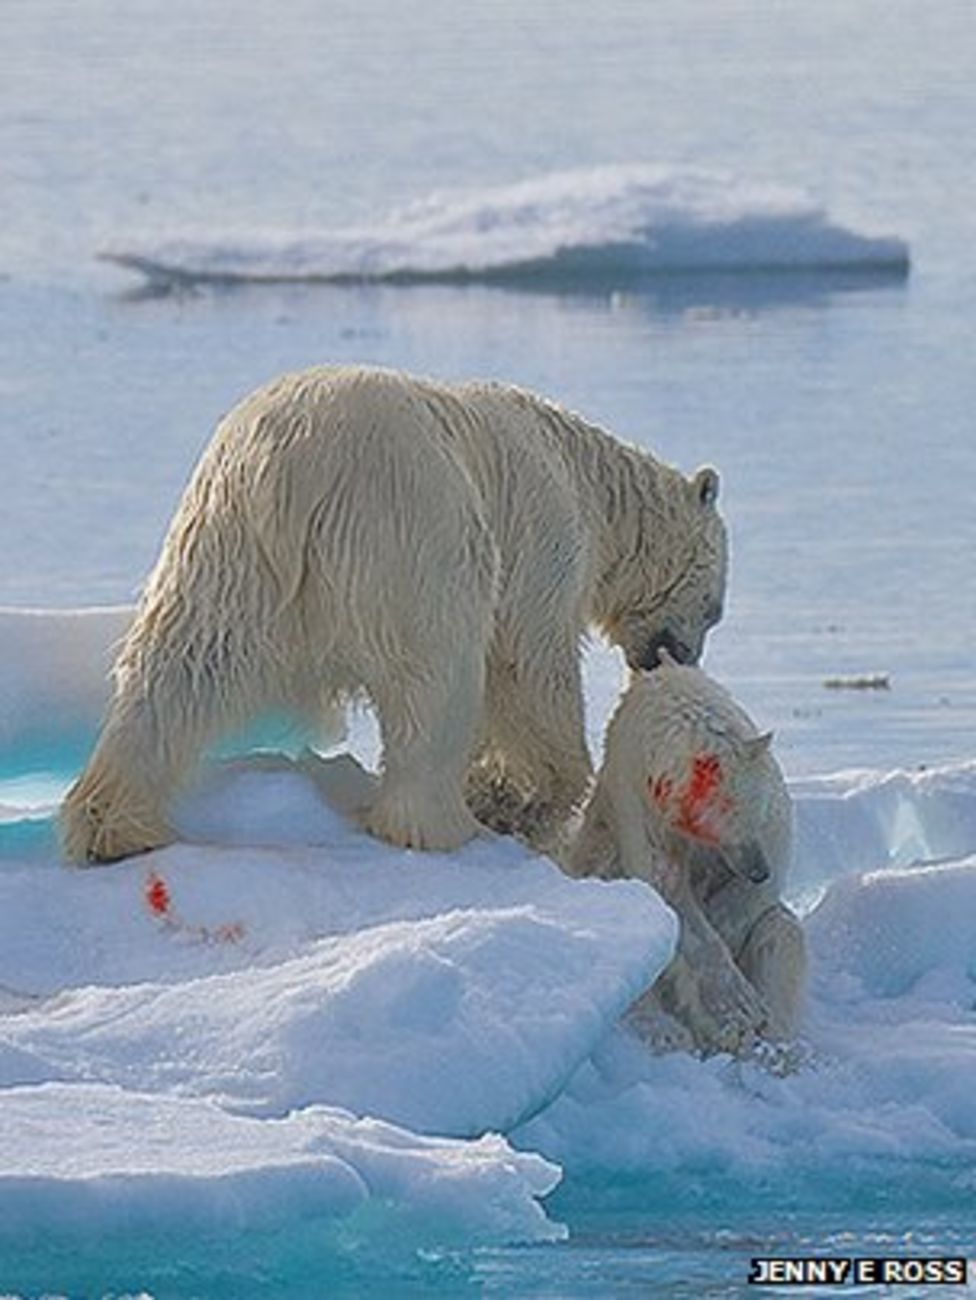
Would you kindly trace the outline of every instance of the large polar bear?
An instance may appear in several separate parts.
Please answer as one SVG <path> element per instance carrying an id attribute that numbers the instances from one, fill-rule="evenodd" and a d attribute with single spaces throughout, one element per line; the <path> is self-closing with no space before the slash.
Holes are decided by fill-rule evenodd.
<path id="1" fill-rule="evenodd" d="M 716 506 L 718 475 L 707 467 L 690 478 L 528 391 L 495 383 L 440 384 L 380 369 L 323 367 L 283 376 L 245 399 L 222 421 L 183 497 L 114 668 L 115 693 L 93 756 L 62 806 L 65 852 L 78 862 L 116 859 L 167 842 L 166 803 L 205 745 L 261 711 L 284 708 L 314 718 L 344 698 L 365 693 L 378 713 L 383 746 L 382 779 L 363 820 L 370 831 L 395 844 L 440 850 L 458 846 L 478 830 L 464 795 L 473 765 L 521 784 L 558 818 L 584 795 L 591 772 L 584 736 L 579 660 L 581 635 L 590 624 L 601 628 L 636 668 L 656 661 L 659 646 L 686 662 L 698 658 L 706 631 L 721 615 L 726 573 L 726 533 Z"/>
<path id="2" fill-rule="evenodd" d="M 675 959 L 630 1014 L 638 1029 L 653 1040 L 704 1051 L 749 1052 L 760 1039 L 782 1041 L 794 1036 L 805 981 L 806 951 L 802 927 L 781 899 L 793 846 L 791 803 L 767 733 L 761 734 L 727 691 L 698 668 L 678 665 L 665 654 L 657 671 L 635 676 L 607 728 L 604 760 L 579 834 L 568 851 L 568 867 L 572 874 L 639 877 L 648 880 L 675 910 L 682 926 Z"/>

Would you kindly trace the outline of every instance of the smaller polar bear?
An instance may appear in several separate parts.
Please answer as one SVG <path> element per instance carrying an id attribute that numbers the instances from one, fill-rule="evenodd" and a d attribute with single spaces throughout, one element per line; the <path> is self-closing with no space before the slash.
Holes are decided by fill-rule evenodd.
<path id="1" fill-rule="evenodd" d="M 792 821 L 790 800 L 767 733 L 762 735 L 727 692 L 698 668 L 678 665 L 663 652 L 659 669 L 635 677 L 608 725 L 603 765 L 579 833 L 567 854 L 571 874 L 647 879 L 676 912 L 682 922 L 678 950 L 671 964 L 629 1014 L 640 1034 L 660 1046 L 747 1053 L 762 1039 L 783 1042 L 795 1034 L 805 979 L 806 953 L 802 927 L 781 898 L 791 853 Z"/>

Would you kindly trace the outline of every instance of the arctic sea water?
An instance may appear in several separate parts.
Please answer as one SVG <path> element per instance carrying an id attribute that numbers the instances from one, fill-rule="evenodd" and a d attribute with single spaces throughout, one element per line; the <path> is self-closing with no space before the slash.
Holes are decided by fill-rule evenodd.
<path id="1" fill-rule="evenodd" d="M 973 476 L 972 264 L 976 17 L 968 0 L 789 3 L 611 0 L 595 9 L 576 0 L 469 7 L 285 0 L 276 5 L 36 0 L 6 7 L 0 88 L 0 447 L 0 605 L 48 610 L 132 602 L 180 491 L 217 418 L 242 394 L 278 371 L 326 361 L 369 361 L 446 377 L 489 376 L 533 386 L 683 467 L 718 464 L 733 544 L 729 609 L 709 645 L 707 665 L 776 736 L 800 809 L 800 885 L 811 904 L 835 876 L 941 857 L 963 866 L 976 849 L 972 767 L 976 714 Z M 732 1078 L 728 1064 L 648 1067 L 615 1038 L 593 1056 L 555 1107 L 516 1131 L 515 1143 L 564 1167 L 545 1214 L 569 1227 L 568 1239 L 513 1248 L 420 1231 L 405 1254 L 365 1216 L 328 1231 L 299 1214 L 259 1233 L 145 1227 L 105 1244 L 1 1242 L 0 1291 L 309 1296 L 346 1294 L 729 1295 L 744 1292 L 750 1254 L 975 1254 L 971 1092 L 975 942 L 958 932 L 951 971 L 936 960 L 949 897 L 971 899 L 959 879 L 918 877 L 905 948 L 929 954 L 923 990 L 857 970 L 871 1005 L 849 993 L 855 962 L 824 974 L 816 1010 L 851 1076 L 820 1085 Z M 31 657 L 11 622 L 0 656 L 3 806 L 18 871 L 51 864 L 30 837 L 48 833 L 43 810 L 90 739 L 90 720 L 72 735 L 61 697 L 30 680 Z M 822 226 L 850 231 L 877 251 L 905 241 L 912 268 L 843 266 Z M 590 653 L 586 686 L 594 745 L 620 682 L 618 661 L 599 645 Z M 881 1048 L 885 1018 L 930 1043 L 926 1063 Z M 97 256 L 133 253 L 196 273 L 149 279 Z M 729 247 L 745 262 L 750 238 L 800 266 L 722 268 Z M 819 925 L 849 943 L 856 890 Z M 229 283 L 228 269 L 260 279 L 271 261 L 292 283 Z M 846 1051 L 858 1032 L 895 1076 Z M 699 273 L 683 274 L 667 257 L 697 247 Z M 322 283 L 392 270 L 405 282 Z M 702 225 L 726 220 L 732 232 L 700 243 Z M 585 255 L 566 264 L 552 250 L 576 244 Z M 82 963 L 64 982 L 99 979 Z M 642 212 L 658 224 L 635 239 Z"/>

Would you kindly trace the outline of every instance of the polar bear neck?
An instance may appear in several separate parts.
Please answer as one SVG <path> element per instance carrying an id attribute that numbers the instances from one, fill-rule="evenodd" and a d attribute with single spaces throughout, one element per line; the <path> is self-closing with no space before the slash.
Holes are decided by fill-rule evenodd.
<path id="1" fill-rule="evenodd" d="M 699 514 L 690 508 L 689 482 L 679 470 L 637 447 L 622 442 L 599 429 L 579 421 L 582 432 L 577 470 L 582 491 L 593 504 L 594 532 L 598 557 L 591 603 L 591 621 L 606 626 L 625 611 L 662 602 L 691 569 L 700 546 L 701 524 Z"/>
<path id="2" fill-rule="evenodd" d="M 591 555 L 592 588 L 589 615 L 592 622 L 603 623 L 612 612 L 612 593 L 622 569 L 654 552 L 659 591 L 663 592 L 685 572 L 695 551 L 697 516 L 690 508 L 689 482 L 680 471 L 645 450 L 621 440 L 573 411 L 523 389 L 499 383 L 467 386 L 467 393 L 491 402 L 510 403 L 519 414 L 530 418 L 536 436 L 542 439 L 574 490 L 580 519 L 585 521 Z M 666 543 L 658 548 L 652 539 L 663 538 Z"/>

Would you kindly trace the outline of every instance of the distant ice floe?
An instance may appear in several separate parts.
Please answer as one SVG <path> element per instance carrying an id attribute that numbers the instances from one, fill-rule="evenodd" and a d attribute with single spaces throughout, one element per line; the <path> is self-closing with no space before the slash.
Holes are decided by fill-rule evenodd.
<path id="1" fill-rule="evenodd" d="M 833 220 L 821 206 L 796 189 L 750 181 L 724 172 L 664 165 L 632 164 L 551 173 L 510 185 L 439 193 L 394 211 L 374 223 L 301 232 L 213 231 L 197 234 L 123 237 L 100 252 L 104 259 L 140 272 L 158 284 L 315 281 L 337 282 L 509 281 L 631 279 L 677 272 L 867 270 L 905 274 L 909 260 L 908 246 L 900 238 L 860 232 Z"/>

